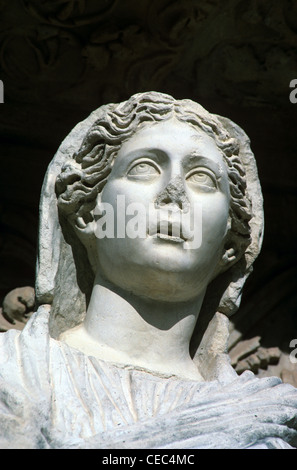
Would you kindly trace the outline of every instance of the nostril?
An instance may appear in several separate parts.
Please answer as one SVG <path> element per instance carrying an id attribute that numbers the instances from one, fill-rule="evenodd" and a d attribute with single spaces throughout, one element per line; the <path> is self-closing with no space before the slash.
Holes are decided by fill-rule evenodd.
<path id="1" fill-rule="evenodd" d="M 159 203 L 162 207 L 162 205 L 166 205 L 172 203 L 172 199 L 168 196 L 166 197 L 165 197 L 159 201 Z"/>
<path id="2" fill-rule="evenodd" d="M 157 208 L 165 206 L 175 206 L 182 210 L 188 207 L 188 201 L 186 197 L 182 197 L 182 195 L 170 194 L 163 195 L 159 195 L 155 201 L 155 207 Z"/>

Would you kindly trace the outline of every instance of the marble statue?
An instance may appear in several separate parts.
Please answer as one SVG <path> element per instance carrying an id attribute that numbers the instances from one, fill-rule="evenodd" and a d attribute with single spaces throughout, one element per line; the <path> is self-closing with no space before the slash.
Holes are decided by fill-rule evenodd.
<path id="1" fill-rule="evenodd" d="M 230 364 L 227 352 L 228 319 L 239 307 L 243 285 L 260 250 L 263 236 L 263 203 L 256 165 L 248 138 L 242 129 L 227 118 L 211 114 L 198 104 L 188 100 L 177 100 L 163 93 L 147 92 L 134 95 L 127 102 L 102 106 L 75 127 L 61 145 L 48 168 L 41 195 L 39 245 L 36 282 L 36 293 L 39 306 L 22 331 L 11 330 L 0 335 L 0 444 L 2 448 L 292 448 L 297 447 L 297 390 L 274 377 L 258 379 L 249 371 L 238 376 Z"/>

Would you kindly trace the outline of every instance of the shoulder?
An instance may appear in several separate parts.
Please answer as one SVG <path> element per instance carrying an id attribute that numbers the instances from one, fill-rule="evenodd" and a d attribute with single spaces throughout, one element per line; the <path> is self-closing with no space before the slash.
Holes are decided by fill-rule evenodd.
<path id="1" fill-rule="evenodd" d="M 0 379 L 5 379 L 11 382 L 18 379 L 21 373 L 22 381 L 26 381 L 27 376 L 33 376 L 37 378 L 36 374 L 40 375 L 44 369 L 44 363 L 47 359 L 50 339 L 48 331 L 48 319 L 50 306 L 41 306 L 33 315 L 22 331 L 12 330 L 0 334 Z"/>
<path id="2" fill-rule="evenodd" d="M 49 337 L 47 323 L 49 311 L 48 306 L 41 306 L 33 316 L 22 331 L 12 330 L 0 334 L 0 418 L 1 422 L 0 437 L 0 448 L 14 447 L 19 448 L 26 448 L 35 447 L 35 439 L 43 441 L 41 434 L 37 431 L 47 418 L 50 399 L 50 388 L 47 363 L 48 364 Z M 39 442 L 39 447 L 46 447 L 46 443 Z"/>

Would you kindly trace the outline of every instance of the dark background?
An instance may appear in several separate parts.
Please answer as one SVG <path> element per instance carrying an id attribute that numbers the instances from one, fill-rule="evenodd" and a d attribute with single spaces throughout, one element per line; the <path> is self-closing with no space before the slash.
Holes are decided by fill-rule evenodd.
<path id="1" fill-rule="evenodd" d="M 261 348 L 279 347 L 286 359 L 291 339 L 297 338 L 297 284 L 296 280 L 297 182 L 296 143 L 297 105 L 290 102 L 290 82 L 297 77 L 297 2 L 293 0 L 78 0 L 0 0 L 0 78 L 4 84 L 4 104 L 0 104 L 0 139 L 1 145 L 0 192 L 0 305 L 7 293 L 16 287 L 34 286 L 39 197 L 44 174 L 49 163 L 63 139 L 77 123 L 102 104 L 121 101 L 140 91 L 159 91 L 171 94 L 176 98 L 192 98 L 210 111 L 230 118 L 242 127 L 249 135 L 256 158 L 264 196 L 265 222 L 265 236 L 262 252 L 255 264 L 254 273 L 245 286 L 242 305 L 234 320 L 241 341 L 261 335 Z M 285 364 L 273 370 L 288 381 L 297 384 L 293 369 L 285 359 Z"/>

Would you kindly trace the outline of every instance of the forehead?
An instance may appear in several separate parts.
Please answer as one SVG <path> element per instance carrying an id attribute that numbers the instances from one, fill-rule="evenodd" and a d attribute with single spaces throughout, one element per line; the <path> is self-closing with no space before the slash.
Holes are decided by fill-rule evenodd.
<path id="1" fill-rule="evenodd" d="M 124 156 L 129 153 L 132 153 L 138 150 L 158 149 L 165 153 L 170 157 L 178 156 L 178 157 L 194 155 L 198 154 L 203 157 L 213 160 L 217 163 L 223 163 L 222 151 L 217 146 L 215 140 L 199 128 L 184 122 L 181 122 L 174 118 L 160 123 L 148 124 L 139 130 L 123 144 L 118 154 L 118 157 Z"/>

